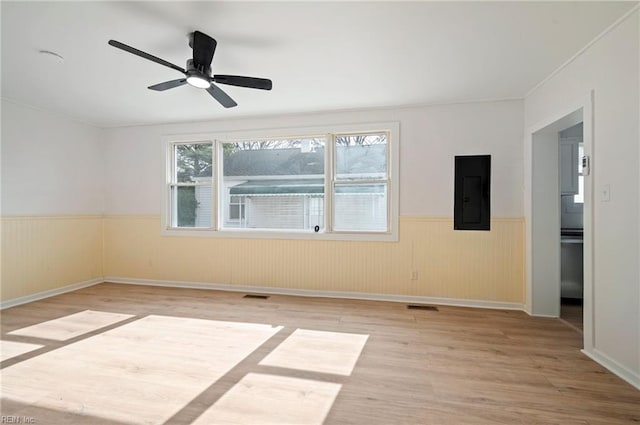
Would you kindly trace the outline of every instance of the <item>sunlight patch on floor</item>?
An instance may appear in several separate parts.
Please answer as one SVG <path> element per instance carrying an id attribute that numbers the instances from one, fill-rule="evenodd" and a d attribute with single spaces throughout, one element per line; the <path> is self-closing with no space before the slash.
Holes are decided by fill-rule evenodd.
<path id="1" fill-rule="evenodd" d="M 260 365 L 271 366 L 316 372 L 349 376 L 352 371 L 368 338 L 367 334 L 340 333 L 302 329 L 298 329 L 259 363 Z"/>
<path id="2" fill-rule="evenodd" d="M 23 354 L 37 349 L 42 347 L 42 345 L 17 342 L 0 340 L 0 362 Z"/>
<path id="3" fill-rule="evenodd" d="M 15 401 L 78 414 L 104 418 L 131 424 L 163 423 L 283 328 L 268 325 L 161 316 L 148 316 L 141 319 L 8 367 L 0 371 L 2 397 Z"/>
<path id="4" fill-rule="evenodd" d="M 197 419 L 193 424 L 198 425 L 229 424 L 294 425 L 321 425 L 329 412 L 337 395 L 341 388 L 340 384 L 320 381 L 255 373 L 249 373 Z"/>
<path id="5" fill-rule="evenodd" d="M 85 334 L 127 319 L 134 315 L 87 310 L 84 311 L 16 330 L 8 333 L 10 335 L 16 335 L 63 341 Z"/>

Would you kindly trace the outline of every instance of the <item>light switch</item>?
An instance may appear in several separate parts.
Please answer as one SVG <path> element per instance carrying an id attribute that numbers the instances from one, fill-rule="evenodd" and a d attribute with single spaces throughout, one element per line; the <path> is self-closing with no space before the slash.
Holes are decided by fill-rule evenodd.
<path id="1" fill-rule="evenodd" d="M 608 184 L 604 185 L 603 184 L 601 191 L 601 201 L 604 202 L 609 202 L 610 200 L 610 185 Z"/>

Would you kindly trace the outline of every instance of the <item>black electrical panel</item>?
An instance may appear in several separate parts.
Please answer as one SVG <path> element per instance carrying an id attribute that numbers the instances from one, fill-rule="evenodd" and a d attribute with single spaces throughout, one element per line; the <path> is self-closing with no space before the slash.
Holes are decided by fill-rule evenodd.
<path id="1" fill-rule="evenodd" d="M 455 156 L 454 230 L 490 230 L 490 181 L 491 155 L 473 155 L 471 156 Z"/>

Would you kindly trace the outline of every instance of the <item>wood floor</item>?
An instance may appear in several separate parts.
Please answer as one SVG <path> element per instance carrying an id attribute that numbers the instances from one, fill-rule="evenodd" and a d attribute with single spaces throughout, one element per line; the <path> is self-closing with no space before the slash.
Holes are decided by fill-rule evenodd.
<path id="1" fill-rule="evenodd" d="M 582 333 L 583 327 L 583 309 L 582 300 L 574 299 L 569 299 L 561 298 L 561 309 L 560 318 L 565 321 L 570 325 L 574 327 Z"/>
<path id="2" fill-rule="evenodd" d="M 640 392 L 580 353 L 582 335 L 561 320 L 529 317 L 524 312 L 442 307 L 435 311 L 411 309 L 400 303 L 293 297 L 273 295 L 266 299 L 243 298 L 241 293 L 110 284 L 104 284 L 2 311 L 3 360 L 1 364 L 2 416 L 31 420 L 38 424 L 134 424 L 143 423 L 186 424 L 243 423 L 256 424 L 468 424 L 579 424 L 602 425 L 640 423 Z M 41 329 L 52 330 L 52 337 L 39 333 Z"/>

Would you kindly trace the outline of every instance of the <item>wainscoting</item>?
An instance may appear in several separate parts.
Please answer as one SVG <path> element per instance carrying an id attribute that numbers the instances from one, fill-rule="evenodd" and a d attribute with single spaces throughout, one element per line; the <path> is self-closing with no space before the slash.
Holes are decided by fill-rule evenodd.
<path id="1" fill-rule="evenodd" d="M 490 232 L 454 231 L 451 218 L 401 217 L 399 242 L 374 242 L 211 238 L 161 236 L 159 216 L 61 216 L 57 217 L 2 217 L 2 302 L 6 307 L 22 299 L 26 301 L 101 281 L 110 276 L 122 281 L 177 282 L 202 286 L 251 287 L 334 296 L 345 295 L 364 298 L 425 297 L 451 304 L 459 300 L 461 304 L 493 307 L 520 308 L 524 301 L 524 221 L 519 218 L 493 218 Z"/>
<path id="2" fill-rule="evenodd" d="M 1 266 L 1 301 L 8 301 L 56 290 L 73 284 L 94 283 L 103 276 L 103 226 L 104 218 L 100 216 L 49 216 L 45 217 L 2 217 L 0 222 L 2 251 Z"/>
<path id="3" fill-rule="evenodd" d="M 105 276 L 151 280 L 283 288 L 304 290 L 416 296 L 524 304 L 524 267 L 523 263 L 524 235 L 524 221 L 518 218 L 493 219 L 491 232 L 453 231 L 452 218 L 401 217 L 399 242 L 374 242 L 211 238 L 203 237 L 164 237 L 160 235 L 160 218 L 152 216 L 106 216 L 105 221 Z M 412 272 L 417 272 L 417 279 L 412 280 Z"/>

